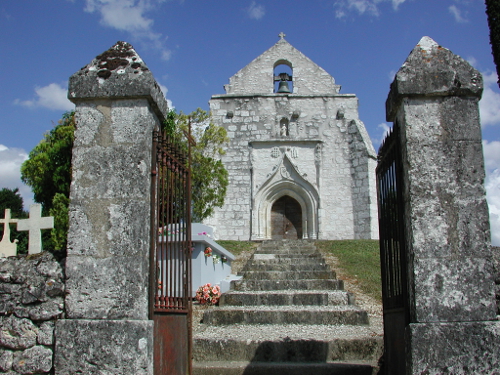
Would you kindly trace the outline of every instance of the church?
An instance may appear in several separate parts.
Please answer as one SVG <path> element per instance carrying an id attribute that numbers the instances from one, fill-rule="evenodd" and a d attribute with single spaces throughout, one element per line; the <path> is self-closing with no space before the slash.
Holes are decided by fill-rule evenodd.
<path id="1" fill-rule="evenodd" d="M 224 87 L 225 94 L 213 95 L 209 103 L 214 123 L 226 129 L 230 140 L 222 160 L 229 174 L 229 183 L 224 206 L 218 209 L 205 223 L 214 227 L 216 238 L 226 240 L 313 239 L 378 239 L 378 227 L 375 174 L 376 154 L 364 124 L 358 119 L 358 98 L 353 94 L 340 94 L 340 87 L 333 77 L 285 40 L 285 34 L 281 33 L 277 43 L 235 74 Z"/>

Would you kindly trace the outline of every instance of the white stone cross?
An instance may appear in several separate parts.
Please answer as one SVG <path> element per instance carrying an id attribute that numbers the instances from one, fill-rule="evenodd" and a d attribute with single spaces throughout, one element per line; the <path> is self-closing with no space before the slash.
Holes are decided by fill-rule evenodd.
<path id="1" fill-rule="evenodd" d="M 287 35 L 282 32 L 279 32 L 281 33 L 277 35 L 282 39 L 285 39 L 283 38 Z"/>
<path id="2" fill-rule="evenodd" d="M 22 219 L 18 220 L 17 225 L 17 231 L 28 231 L 29 235 L 28 254 L 34 254 L 42 252 L 41 229 L 52 229 L 54 226 L 54 217 L 41 217 L 41 204 L 34 204 L 30 206 L 29 219 Z"/>
<path id="3" fill-rule="evenodd" d="M 17 255 L 17 240 L 10 242 L 10 228 L 9 224 L 18 222 L 18 219 L 11 219 L 11 209 L 5 209 L 5 214 L 4 219 L 0 219 L 0 224 L 4 224 L 4 231 L 2 239 L 0 242 L 0 256 L 4 257 L 15 256 Z"/>

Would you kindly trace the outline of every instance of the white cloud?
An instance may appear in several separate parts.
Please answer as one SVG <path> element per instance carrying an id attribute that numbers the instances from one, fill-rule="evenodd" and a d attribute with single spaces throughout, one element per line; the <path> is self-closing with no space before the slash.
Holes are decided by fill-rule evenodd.
<path id="1" fill-rule="evenodd" d="M 161 84 L 159 84 L 159 86 L 165 98 L 167 97 L 168 90 L 166 86 Z"/>
<path id="2" fill-rule="evenodd" d="M 393 82 L 398 71 L 396 70 L 391 70 L 388 75 L 389 79 L 389 81 L 392 83 Z"/>
<path id="3" fill-rule="evenodd" d="M 63 87 L 56 83 L 52 83 L 48 85 L 43 87 L 36 86 L 35 89 L 36 98 L 29 100 L 22 101 L 17 98 L 14 103 L 25 106 L 31 108 L 39 107 L 43 107 L 54 110 L 59 110 L 68 111 L 74 109 L 74 104 L 70 102 L 67 98 L 67 88 Z"/>
<path id="4" fill-rule="evenodd" d="M 153 23 L 152 19 L 146 18 L 144 14 L 151 6 L 150 1 L 120 0 L 87 0 L 85 10 L 90 13 L 97 12 L 101 14 L 101 24 L 120 30 L 129 31 L 149 31 Z"/>
<path id="5" fill-rule="evenodd" d="M 488 204 L 489 208 L 492 244 L 496 246 L 500 246 L 500 141 L 495 141 L 489 142 L 483 139 L 483 149 L 485 161 L 486 176 L 485 183 Z"/>
<path id="6" fill-rule="evenodd" d="M 393 7 L 396 11 L 397 9 L 398 8 L 400 4 L 404 3 L 407 0 L 392 0 Z"/>
<path id="7" fill-rule="evenodd" d="M 462 13 L 462 12 L 456 5 L 452 5 L 448 7 L 449 12 L 452 14 L 455 19 L 456 22 L 461 23 L 467 23 L 468 21 Z"/>
<path id="8" fill-rule="evenodd" d="M 161 59 L 165 61 L 169 61 L 172 55 L 172 51 L 167 49 L 163 49 L 161 52 Z"/>
<path id="9" fill-rule="evenodd" d="M 103 26 L 110 27 L 122 31 L 128 32 L 133 39 L 158 50 L 162 60 L 168 61 L 171 56 L 171 51 L 164 46 L 165 37 L 160 33 L 154 32 L 153 27 L 154 21 L 146 15 L 149 12 L 154 11 L 157 5 L 166 0 L 86 0 L 85 11 L 91 13 L 98 13 L 101 17 L 100 21 Z"/>
<path id="10" fill-rule="evenodd" d="M 391 129 L 391 127 L 386 123 L 382 123 L 378 125 L 377 128 L 381 129 L 381 132 L 379 133 L 379 137 L 375 138 L 372 138 L 372 142 L 376 150 L 380 146 L 384 140 Z"/>
<path id="11" fill-rule="evenodd" d="M 474 67 L 477 68 L 478 63 L 477 59 L 473 56 L 468 56 L 470 57 L 467 57 L 466 61 Z"/>
<path id="12" fill-rule="evenodd" d="M 491 239 L 492 245 L 496 246 L 500 246 L 500 169 L 496 169 L 490 174 L 488 176 L 485 182 L 485 185 L 487 194 L 487 198 L 489 209 L 490 223 L 491 235 Z"/>
<path id="13" fill-rule="evenodd" d="M 500 125 L 500 94 L 492 89 L 498 87 L 497 80 L 497 74 L 494 72 L 491 73 L 482 73 L 483 75 L 484 88 L 482 98 L 479 103 L 480 112 L 481 118 L 481 123 L 482 127 L 489 125 Z"/>
<path id="14" fill-rule="evenodd" d="M 394 10 L 398 10 L 399 5 L 405 2 L 407 0 L 335 0 L 334 6 L 336 9 L 336 18 L 342 18 L 346 16 L 348 11 L 354 11 L 361 15 L 366 13 L 367 15 L 376 16 L 380 16 L 380 10 L 378 5 L 381 3 L 386 3 L 391 2 Z"/>
<path id="15" fill-rule="evenodd" d="M 254 1 L 253 0 L 248 9 L 247 10 L 248 16 L 252 19 L 259 20 L 264 17 L 265 13 L 265 9 L 263 5 L 258 4 Z"/>
<path id="16" fill-rule="evenodd" d="M 7 188 L 12 189 L 19 188 L 20 193 L 23 198 L 24 204 L 24 208 L 27 209 L 33 202 L 33 195 L 29 187 L 22 183 L 20 171 L 21 164 L 28 158 L 28 154 L 23 149 L 15 148 L 11 148 L 0 144 L 0 171 L 1 181 L 0 188 Z"/>

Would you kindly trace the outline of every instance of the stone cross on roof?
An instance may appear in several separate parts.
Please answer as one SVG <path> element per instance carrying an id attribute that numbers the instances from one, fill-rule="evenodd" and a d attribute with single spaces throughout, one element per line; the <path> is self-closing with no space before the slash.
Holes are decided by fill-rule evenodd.
<path id="1" fill-rule="evenodd" d="M 283 32 L 279 32 L 281 33 L 277 35 L 283 40 L 286 35 L 286 34 L 283 33 Z"/>
<path id="2" fill-rule="evenodd" d="M 42 250 L 41 231 L 43 229 L 52 229 L 54 226 L 54 217 L 41 217 L 41 204 L 34 204 L 30 206 L 29 219 L 22 219 L 18 220 L 17 225 L 17 231 L 28 231 L 29 235 L 28 240 L 29 240 L 28 253 L 33 254 L 40 253 Z"/>
<path id="3" fill-rule="evenodd" d="M 10 228 L 9 224 L 18 222 L 18 219 L 11 219 L 11 209 L 5 209 L 5 215 L 3 219 L 0 219 L 0 224 L 4 224 L 4 231 L 2 239 L 0 242 L 0 256 L 8 257 L 9 256 L 13 256 L 17 255 L 17 240 L 10 242 Z"/>

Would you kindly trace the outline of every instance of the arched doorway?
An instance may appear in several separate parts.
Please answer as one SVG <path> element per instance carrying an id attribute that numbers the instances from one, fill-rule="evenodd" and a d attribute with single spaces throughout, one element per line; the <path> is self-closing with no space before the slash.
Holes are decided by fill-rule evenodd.
<path id="1" fill-rule="evenodd" d="M 286 194 L 273 203 L 271 210 L 271 236 L 273 240 L 282 239 L 302 239 L 302 210 L 300 204 L 293 198 L 287 195 Z"/>

